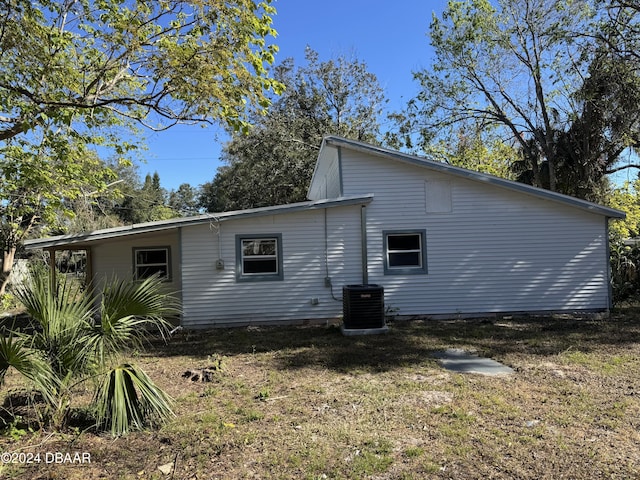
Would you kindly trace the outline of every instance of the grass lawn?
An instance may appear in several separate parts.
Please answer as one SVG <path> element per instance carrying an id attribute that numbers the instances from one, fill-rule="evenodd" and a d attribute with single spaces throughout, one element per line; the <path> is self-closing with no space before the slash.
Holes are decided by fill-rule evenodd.
<path id="1" fill-rule="evenodd" d="M 15 424 L 0 437 L 1 451 L 40 455 L 40 464 L 0 464 L 1 478 L 76 479 L 266 479 L 332 479 L 515 478 L 546 479 L 640 478 L 640 310 L 624 309 L 605 320 L 558 318 L 394 322 L 386 336 L 343 337 L 336 327 L 319 326 L 227 329 L 179 333 L 166 345 L 154 342 L 146 353 L 132 352 L 132 359 L 175 399 L 175 420 L 156 431 L 141 432 L 117 439 L 87 431 L 81 422 L 67 432 L 29 431 L 27 424 Z M 510 365 L 516 373 L 505 378 L 447 372 L 431 357 L 434 351 L 452 347 L 470 350 Z M 215 366 L 211 382 L 194 382 L 181 376 L 186 370 Z M 8 376 L 7 388 L 17 389 L 20 381 L 15 374 Z M 2 391 L 6 406 L 9 399 L 6 388 Z"/>

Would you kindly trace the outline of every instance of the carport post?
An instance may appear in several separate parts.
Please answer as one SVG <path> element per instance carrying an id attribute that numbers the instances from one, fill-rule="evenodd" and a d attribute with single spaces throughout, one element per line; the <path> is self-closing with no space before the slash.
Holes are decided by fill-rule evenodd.
<path id="1" fill-rule="evenodd" d="M 55 295 L 56 277 L 56 266 L 55 262 L 56 258 L 56 247 L 51 247 L 46 249 L 49 253 L 50 257 L 49 262 L 49 272 L 50 292 Z"/>

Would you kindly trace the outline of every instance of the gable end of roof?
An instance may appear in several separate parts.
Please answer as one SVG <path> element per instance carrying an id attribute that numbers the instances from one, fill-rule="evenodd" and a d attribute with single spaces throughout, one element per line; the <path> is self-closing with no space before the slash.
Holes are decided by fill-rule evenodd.
<path id="1" fill-rule="evenodd" d="M 541 188 L 479 172 L 431 160 L 421 157 L 337 136 L 326 136 L 323 141 L 323 148 L 327 146 L 342 147 L 401 162 L 466 179 L 489 184 L 539 198 L 557 202 L 610 218 L 619 219 L 624 219 L 627 215 L 619 210 Z"/>

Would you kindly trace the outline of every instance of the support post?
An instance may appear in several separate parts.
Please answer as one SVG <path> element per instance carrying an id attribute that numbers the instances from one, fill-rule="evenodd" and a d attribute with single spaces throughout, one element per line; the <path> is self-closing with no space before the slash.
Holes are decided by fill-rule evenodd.
<path id="1" fill-rule="evenodd" d="M 56 289 L 55 290 L 56 283 L 56 251 L 55 246 L 47 249 L 50 257 L 49 262 L 49 280 L 50 292 L 55 295 Z"/>
<path id="2" fill-rule="evenodd" d="M 86 276 L 85 281 L 85 286 L 88 290 L 92 290 L 94 285 L 93 278 L 92 258 L 92 254 L 91 247 L 87 246 L 85 249 L 86 260 L 85 273 Z"/>

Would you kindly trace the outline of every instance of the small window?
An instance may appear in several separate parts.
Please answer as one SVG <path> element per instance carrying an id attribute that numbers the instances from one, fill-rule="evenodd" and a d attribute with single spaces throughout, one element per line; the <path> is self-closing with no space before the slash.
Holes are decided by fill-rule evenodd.
<path id="1" fill-rule="evenodd" d="M 241 281 L 266 280 L 283 280 L 282 263 L 282 256 L 281 235 L 277 234 L 276 235 L 252 236 L 237 236 L 237 279 Z"/>
<path id="2" fill-rule="evenodd" d="M 425 235 L 424 231 L 412 231 L 410 232 L 383 232 L 384 240 L 385 264 L 385 274 L 419 274 L 427 272 L 426 263 L 425 240 Z"/>
<path id="3" fill-rule="evenodd" d="M 145 279 L 157 274 L 161 279 L 170 280 L 170 251 L 169 247 L 160 247 L 158 248 L 134 248 L 134 268 L 135 278 L 139 280 Z"/>

